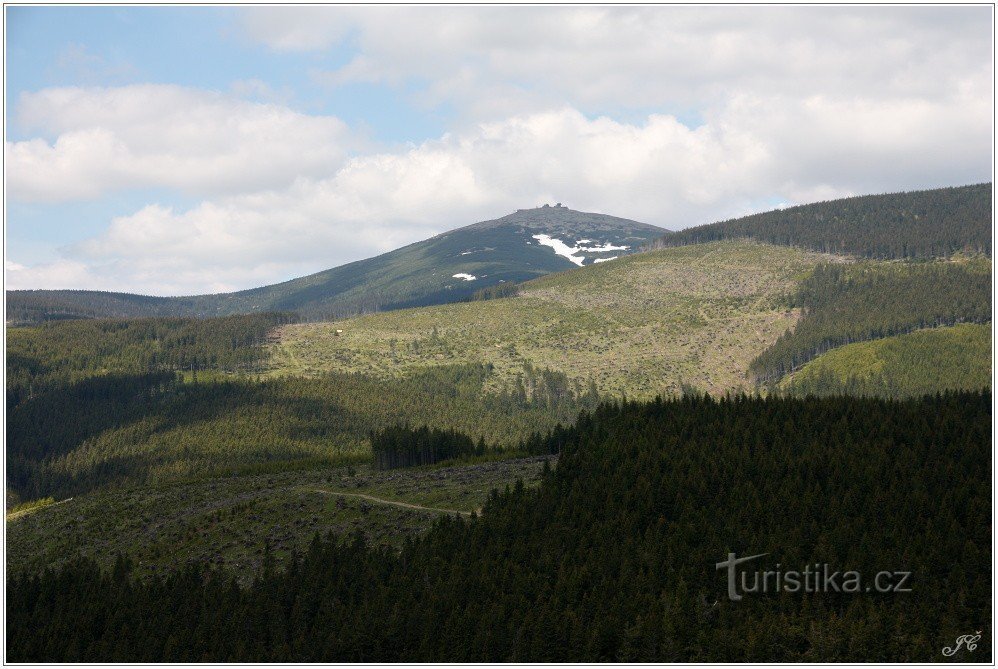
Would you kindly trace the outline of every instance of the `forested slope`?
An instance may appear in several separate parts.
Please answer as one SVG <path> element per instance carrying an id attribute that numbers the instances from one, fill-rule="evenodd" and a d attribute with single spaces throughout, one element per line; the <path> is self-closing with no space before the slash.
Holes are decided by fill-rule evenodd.
<path id="1" fill-rule="evenodd" d="M 798 371 L 782 380 L 779 389 L 797 395 L 831 395 L 842 394 L 879 396 L 896 398 L 933 394 L 943 389 L 977 390 L 991 388 L 992 358 L 991 354 L 992 326 L 966 323 L 950 327 L 928 328 L 901 335 L 847 345 L 831 350 L 806 364 Z"/>
<path id="2" fill-rule="evenodd" d="M 368 549 L 363 539 L 315 541 L 304 557 L 278 572 L 267 559 L 260 580 L 241 590 L 223 572 L 208 576 L 200 565 L 168 578 L 134 583 L 124 562 L 107 574 L 86 561 L 40 575 L 7 579 L 7 648 L 9 661 L 462 661 L 939 662 L 941 649 L 991 619 L 990 469 L 991 394 L 952 394 L 901 403 L 854 398 L 679 400 L 603 407 L 557 436 L 562 457 L 535 493 L 520 486 L 492 498 L 479 519 L 446 518 L 426 537 L 396 552 Z M 714 567 L 732 552 L 740 556 L 768 554 L 742 569 L 801 569 L 817 564 L 859 573 L 867 586 L 878 572 L 911 572 L 908 591 L 742 593 L 742 601 L 728 600 L 726 573 Z M 990 661 L 991 635 L 984 632 L 973 655 L 957 654 L 957 661 Z"/>
<path id="3" fill-rule="evenodd" d="M 991 254 L 992 206 L 992 183 L 960 187 L 855 197 L 790 207 L 668 233 L 653 244 L 655 248 L 696 244 L 725 239 L 750 238 L 774 244 L 794 246 L 826 253 L 844 254 L 883 259 L 946 257 L 961 250 Z"/>
<path id="4" fill-rule="evenodd" d="M 574 263 L 536 240 L 536 233 L 552 237 L 579 251 L 587 262 L 634 252 L 665 231 L 661 228 L 614 216 L 549 206 L 520 210 L 502 218 L 476 223 L 367 259 L 360 260 L 284 282 L 236 292 L 178 297 L 154 297 L 96 291 L 70 290 L 7 291 L 7 321 L 13 325 L 74 318 L 163 316 L 211 317 L 289 310 L 310 321 L 390 309 L 453 302 L 467 299 L 478 290 L 506 282 L 518 282 L 571 268 Z M 467 280 L 459 277 L 463 274 L 474 278 Z"/>
<path id="5" fill-rule="evenodd" d="M 965 322 L 984 323 L 991 321 L 991 262 L 976 258 L 969 262 L 890 263 L 864 262 L 848 265 L 821 265 L 801 284 L 792 301 L 793 306 L 802 309 L 802 316 L 792 331 L 788 330 L 750 364 L 749 372 L 756 381 L 771 383 L 828 350 L 854 342 L 883 338 L 920 329 Z"/>
<path id="6" fill-rule="evenodd" d="M 176 318 L 110 319 L 58 322 L 30 328 L 8 328 L 7 333 L 7 400 L 9 409 L 28 397 L 61 385 L 108 373 L 139 374 L 166 371 L 200 371 L 255 372 L 267 356 L 263 346 L 272 327 L 296 321 L 294 314 L 268 313 L 215 319 Z"/>

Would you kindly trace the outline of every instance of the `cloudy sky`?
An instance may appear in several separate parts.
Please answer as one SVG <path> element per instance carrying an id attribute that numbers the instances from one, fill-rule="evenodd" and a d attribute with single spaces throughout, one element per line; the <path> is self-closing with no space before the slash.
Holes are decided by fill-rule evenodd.
<path id="1" fill-rule="evenodd" d="M 973 183 L 991 180 L 993 97 L 991 7 L 702 8 L 488 7 L 387 8 L 7 7 L 6 12 L 6 288 L 85 288 L 171 295 L 240 289 L 286 279 L 377 254 L 458 226 L 552 201 L 676 229 L 779 206 L 849 195 Z"/>

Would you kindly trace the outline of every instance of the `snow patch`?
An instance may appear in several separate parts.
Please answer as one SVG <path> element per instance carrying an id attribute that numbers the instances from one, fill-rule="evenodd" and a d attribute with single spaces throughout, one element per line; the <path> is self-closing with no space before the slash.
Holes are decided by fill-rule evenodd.
<path id="1" fill-rule="evenodd" d="M 537 240 L 539 244 L 553 248 L 556 254 L 564 257 L 579 266 L 583 265 L 586 256 L 576 255 L 581 252 L 592 253 L 600 253 L 612 251 L 619 251 L 628 250 L 629 246 L 615 246 L 609 243 L 599 246 L 590 246 L 592 247 L 580 246 L 584 243 L 591 243 L 593 240 L 586 239 L 578 240 L 575 246 L 570 247 L 560 240 L 545 234 L 537 234 L 532 237 Z M 597 259 L 593 262 L 597 262 L 614 259 L 615 258 Z"/>
<path id="2" fill-rule="evenodd" d="M 477 277 L 473 275 L 465 273 L 457 273 L 452 275 L 452 278 L 457 278 L 462 279 L 468 281 L 474 281 Z"/>
<path id="3" fill-rule="evenodd" d="M 594 260 L 594 263 L 598 263 L 605 262 L 616 259 L 619 256 L 612 256 L 614 257 L 606 258 L 598 258 Z"/>
<path id="4" fill-rule="evenodd" d="M 570 247 L 560 240 L 545 234 L 538 234 L 532 236 L 539 244 L 551 247 L 557 255 L 563 256 L 578 266 L 583 266 L 584 256 L 573 255 L 582 249 L 575 247 Z"/>
<path id="5" fill-rule="evenodd" d="M 626 250 L 630 247 L 626 246 L 614 246 L 611 244 L 607 244 L 603 246 L 589 247 L 582 247 L 576 250 L 590 252 L 606 252 L 613 251 Z"/>

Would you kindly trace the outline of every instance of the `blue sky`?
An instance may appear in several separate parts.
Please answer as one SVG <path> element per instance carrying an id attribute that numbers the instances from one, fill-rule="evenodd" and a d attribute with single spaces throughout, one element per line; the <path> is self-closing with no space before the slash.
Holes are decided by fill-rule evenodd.
<path id="1" fill-rule="evenodd" d="M 389 144 L 423 140 L 441 135 L 446 126 L 445 110 L 420 109 L 407 103 L 403 93 L 388 87 L 362 83 L 346 86 L 332 92 L 317 89 L 308 76 L 314 69 L 334 69 L 347 63 L 353 52 L 348 42 L 323 52 L 275 52 L 246 38 L 239 30 L 237 9 L 212 7 L 7 7 L 7 140 L 16 141 L 40 136 L 23 130 L 15 119 L 16 103 L 22 93 L 50 87 L 77 86 L 115 86 L 144 83 L 175 84 L 218 91 L 229 91 L 234 81 L 263 80 L 293 107 L 307 113 L 336 116 L 368 133 L 373 140 Z M 29 264 L 57 260 L 60 247 L 100 234 L 112 218 L 133 212 L 150 201 L 182 208 L 193 206 L 192 199 L 172 190 L 151 188 L 117 193 L 95 200 L 55 204 L 11 202 L 8 206 L 8 256 Z"/>
<path id="2" fill-rule="evenodd" d="M 971 183 L 990 179 L 993 101 L 991 7 L 798 8 L 388 7 L 6 7 L 6 283 L 11 288 L 92 288 L 163 294 L 210 292 L 261 285 L 367 257 L 454 227 L 548 201 L 632 218 L 675 229 L 789 203 L 862 193 Z"/>
<path id="3" fill-rule="evenodd" d="M 8 7 L 7 12 L 7 101 L 8 119 L 20 93 L 44 87 L 86 85 L 106 86 L 140 83 L 177 84 L 226 92 L 237 81 L 262 80 L 277 92 L 286 91 L 291 105 L 310 113 L 335 115 L 352 124 L 365 124 L 383 142 L 416 141 L 437 136 L 444 130 L 446 119 L 435 110 L 420 110 L 407 103 L 403 93 L 384 86 L 356 84 L 332 92 L 316 89 L 308 74 L 315 69 L 335 69 L 346 64 L 355 52 L 349 40 L 319 52 L 276 52 L 248 39 L 239 29 L 239 9 L 219 7 L 110 7 Z M 8 139 L 24 139 L 16 124 L 7 122 Z"/>

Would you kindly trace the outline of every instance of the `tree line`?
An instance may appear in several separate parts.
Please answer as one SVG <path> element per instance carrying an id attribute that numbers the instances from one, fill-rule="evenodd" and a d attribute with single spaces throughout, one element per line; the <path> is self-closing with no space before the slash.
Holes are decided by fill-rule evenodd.
<path id="1" fill-rule="evenodd" d="M 962 187 L 855 197 L 796 206 L 690 228 L 667 234 L 652 244 L 652 248 L 690 245 L 725 239 L 750 238 L 777 245 L 794 246 L 825 253 L 843 254 L 882 259 L 909 259 L 947 257 L 956 252 L 991 253 L 992 207 L 992 183 L 984 183 Z"/>
<path id="2" fill-rule="evenodd" d="M 905 335 L 858 344 L 831 352 L 806 366 L 780 385 L 784 391 L 799 395 L 866 395 L 899 398 L 935 393 L 942 389 L 976 390 L 991 387 L 991 325 L 961 324 L 951 327 L 924 329 Z"/>
<path id="3" fill-rule="evenodd" d="M 381 470 L 405 467 L 434 464 L 441 461 L 464 457 L 484 455 L 487 449 L 484 439 L 480 437 L 478 444 L 469 436 L 453 429 L 442 429 L 425 426 L 413 429 L 407 425 L 397 424 L 370 433 L 370 440 L 376 467 Z"/>

